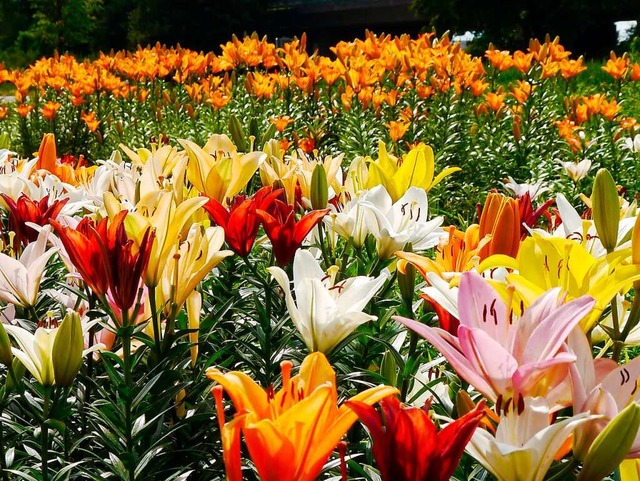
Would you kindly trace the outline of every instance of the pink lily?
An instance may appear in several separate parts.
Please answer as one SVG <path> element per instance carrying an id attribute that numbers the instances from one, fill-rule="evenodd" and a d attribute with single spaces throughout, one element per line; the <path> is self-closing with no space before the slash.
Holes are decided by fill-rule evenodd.
<path id="1" fill-rule="evenodd" d="M 569 347 L 577 357 L 575 364 L 570 367 L 570 375 L 573 398 L 574 413 L 588 412 L 602 416 L 598 419 L 584 425 L 577 429 L 574 440 L 574 452 L 579 459 L 583 459 L 597 436 L 625 407 L 634 402 L 640 402 L 640 391 L 639 387 L 640 373 L 640 356 L 623 365 L 619 365 L 610 358 L 593 359 L 590 345 L 583 331 L 576 328 L 569 336 Z M 638 433 L 626 458 L 640 458 L 640 433 Z"/>
<path id="2" fill-rule="evenodd" d="M 584 296 L 565 304 L 559 298 L 559 289 L 549 290 L 541 296 L 517 320 L 510 305 L 505 303 L 496 290 L 481 276 L 472 272 L 465 272 L 461 278 L 458 297 L 459 322 L 457 337 L 442 329 L 429 327 L 416 321 L 400 317 L 394 318 L 425 338 L 438 349 L 460 376 L 490 400 L 496 403 L 496 411 L 507 411 L 511 403 L 522 403 L 525 396 L 551 396 L 567 375 L 568 365 L 576 359 L 575 355 L 567 351 L 565 342 L 570 332 L 592 308 L 595 302 L 593 298 Z"/>

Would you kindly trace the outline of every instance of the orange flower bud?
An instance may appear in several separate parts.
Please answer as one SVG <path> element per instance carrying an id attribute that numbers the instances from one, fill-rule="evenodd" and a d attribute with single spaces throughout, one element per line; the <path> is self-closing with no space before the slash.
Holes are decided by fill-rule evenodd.
<path id="1" fill-rule="evenodd" d="M 518 201 L 497 193 L 489 193 L 480 217 L 480 229 L 479 236 L 482 240 L 486 235 L 491 235 L 491 241 L 478 252 L 482 260 L 490 255 L 499 254 L 503 254 L 516 258 L 520 244 L 520 238 L 521 224 Z"/>

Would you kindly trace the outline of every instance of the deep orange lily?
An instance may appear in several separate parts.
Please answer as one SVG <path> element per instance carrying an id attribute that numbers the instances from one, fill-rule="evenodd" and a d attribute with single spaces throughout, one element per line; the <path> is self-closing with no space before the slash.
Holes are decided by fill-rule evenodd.
<path id="1" fill-rule="evenodd" d="M 484 401 L 480 402 L 476 408 L 449 424 L 438 432 L 434 423 L 428 415 L 428 405 L 425 410 L 409 406 L 403 406 L 397 398 L 390 396 L 380 401 L 381 413 L 371 406 L 356 401 L 347 401 L 348 406 L 354 409 L 371 434 L 373 441 L 373 454 L 383 481 L 448 481 L 457 467 L 467 444 L 484 416 Z"/>
<path id="2" fill-rule="evenodd" d="M 282 362 L 282 388 L 276 393 L 272 387 L 264 390 L 245 374 L 237 371 L 223 373 L 214 367 L 207 370 L 207 377 L 220 383 L 211 391 L 215 397 L 222 438 L 224 463 L 229 481 L 242 481 L 240 443 L 240 434 L 243 433 L 248 450 L 262 481 L 315 481 L 330 454 L 346 432 L 357 419 L 355 412 L 347 405 L 337 406 L 337 397 L 335 373 L 323 353 L 313 352 L 306 357 L 297 376 L 291 377 L 292 362 Z M 371 405 L 388 396 L 397 393 L 397 389 L 387 386 L 377 386 L 354 396 L 351 400 Z M 236 410 L 233 420 L 225 424 L 222 396 L 223 389 L 230 397 Z"/>
<path id="3" fill-rule="evenodd" d="M 521 225 L 519 204 L 518 200 L 510 198 L 498 193 L 489 193 L 480 217 L 479 238 L 482 239 L 491 234 L 491 241 L 479 250 L 479 254 L 482 259 L 495 254 L 505 254 L 512 257 L 516 257 L 520 243 Z"/>
<path id="4" fill-rule="evenodd" d="M 20 245 L 24 246 L 36 240 L 38 236 L 38 231 L 28 226 L 27 223 L 32 223 L 42 226 L 47 225 L 50 219 L 56 219 L 62 209 L 68 201 L 68 198 L 53 201 L 49 204 L 49 195 L 45 196 L 39 201 L 30 199 L 26 194 L 22 194 L 16 202 L 8 194 L 0 193 L 9 210 L 9 229 L 15 233 L 13 248 L 16 253 L 19 249 Z"/>
<path id="5" fill-rule="evenodd" d="M 96 224 L 86 216 L 75 229 L 61 225 L 54 220 L 50 221 L 60 238 L 71 261 L 86 283 L 97 296 L 103 298 L 109 291 L 116 306 L 123 311 L 128 311 L 133 305 L 139 293 L 141 281 L 145 274 L 155 235 L 149 227 L 145 232 L 139 246 L 126 234 L 124 221 L 128 211 L 121 211 L 110 223 L 106 217 Z"/>
<path id="6" fill-rule="evenodd" d="M 258 209 L 256 212 L 261 219 L 266 233 L 272 243 L 274 256 L 279 265 L 284 265 L 289 264 L 293 259 L 295 252 L 301 245 L 305 238 L 313 228 L 329 211 L 328 209 L 312 211 L 305 215 L 298 221 L 295 220 L 295 214 L 293 206 L 287 204 L 277 199 L 272 202 L 268 211 Z"/>

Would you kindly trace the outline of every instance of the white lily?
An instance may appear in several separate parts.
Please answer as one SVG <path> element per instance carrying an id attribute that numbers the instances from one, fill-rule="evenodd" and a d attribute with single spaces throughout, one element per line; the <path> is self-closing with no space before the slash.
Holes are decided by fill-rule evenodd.
<path id="1" fill-rule="evenodd" d="M 103 344 L 96 344 L 88 349 L 82 349 L 84 344 L 83 339 L 82 326 L 79 315 L 70 310 L 58 327 L 52 328 L 39 327 L 32 333 L 21 327 L 9 324 L 4 325 L 6 330 L 18 344 L 19 348 L 12 348 L 13 355 L 20 360 L 25 367 L 42 386 L 51 386 L 56 384 L 56 376 L 59 384 L 68 385 L 69 376 L 75 377 L 82 357 L 91 352 L 105 348 Z M 56 344 L 56 339 L 61 329 L 64 331 Z M 71 359 L 74 367 L 69 369 L 67 365 Z"/>
<path id="2" fill-rule="evenodd" d="M 19 348 L 12 348 L 13 355 L 19 359 L 26 368 L 36 379 L 41 384 L 45 386 L 50 386 L 54 384 L 54 373 L 52 359 L 53 346 L 58 329 L 48 329 L 43 327 L 37 328 L 34 334 L 21 327 L 7 324 L 5 328 L 17 343 Z"/>
<path id="3" fill-rule="evenodd" d="M 585 158 L 577 163 L 572 161 L 564 162 L 561 161 L 560 163 L 564 171 L 574 183 L 577 183 L 587 175 L 592 165 L 592 160 Z"/>
<path id="4" fill-rule="evenodd" d="M 296 300 L 294 301 L 290 287 L 290 281 L 286 273 L 278 267 L 270 267 L 268 270 L 284 291 L 288 310 L 292 320 L 310 351 L 328 352 L 358 326 L 377 317 L 362 312 L 369 301 L 380 289 L 389 275 L 388 271 L 384 271 L 376 278 L 361 276 L 351 278 L 335 283 L 336 267 L 329 269 L 329 275 L 325 273 L 311 253 L 305 250 L 297 250 L 293 264 L 293 281 Z"/>
<path id="5" fill-rule="evenodd" d="M 562 222 L 551 234 L 542 229 L 533 229 L 533 232 L 545 237 L 559 237 L 572 239 L 582 245 L 591 254 L 597 258 L 601 257 L 607 254 L 606 250 L 603 246 L 597 234 L 593 220 L 582 219 L 577 211 L 561 193 L 556 194 L 556 202 Z M 630 241 L 624 239 L 630 239 L 630 234 L 633 229 L 635 222 L 635 216 L 621 217 L 618 229 L 618 248 L 624 248 L 630 246 Z"/>
<path id="6" fill-rule="evenodd" d="M 6 302 L 26 308 L 35 306 L 40 284 L 47 263 L 50 258 L 58 249 L 54 248 L 45 251 L 50 227 L 41 230 L 36 241 L 29 244 L 24 250 L 19 260 L 0 252 L 0 299 Z"/>
<path id="7" fill-rule="evenodd" d="M 519 198 L 522 197 L 528 193 L 532 201 L 536 200 L 540 195 L 550 190 L 549 187 L 544 186 L 545 182 L 544 180 L 540 180 L 530 183 L 518 183 L 510 176 L 501 183 L 505 189 Z"/>
<path id="8" fill-rule="evenodd" d="M 636 134 L 633 138 L 625 138 L 621 148 L 629 150 L 634 153 L 640 153 L 640 134 Z"/>
<path id="9" fill-rule="evenodd" d="M 524 408 L 519 415 L 515 407 L 505 415 L 498 426 L 495 437 L 483 428 L 477 428 L 466 450 L 500 481 L 542 481 L 557 453 L 569 435 L 580 425 L 591 419 L 590 413 L 583 413 L 550 425 L 550 410 L 546 401 L 543 397 L 524 398 Z"/>
<path id="10" fill-rule="evenodd" d="M 335 234 L 346 239 L 350 238 L 354 246 L 358 248 L 362 246 L 369 232 L 365 222 L 365 209 L 361 206 L 366 197 L 367 191 L 364 191 L 364 195 L 352 199 L 344 203 L 341 209 L 336 209 L 331 203 L 328 207 L 332 210 L 329 214 L 323 218 L 323 222 L 329 227 L 329 232 L 331 235 L 332 243 L 335 244 Z"/>
<path id="11" fill-rule="evenodd" d="M 379 185 L 373 188 L 361 206 L 367 208 L 366 225 L 377 241 L 378 256 L 382 259 L 389 259 L 397 250 L 402 250 L 405 245 L 410 242 L 416 252 L 428 249 L 437 245 L 443 232 L 440 227 L 443 221 L 443 217 L 437 217 L 432 220 L 428 221 L 428 210 L 427 195 L 425 190 L 417 187 L 410 187 L 406 192 L 396 203 L 392 204 L 392 198 L 383 186 Z"/>

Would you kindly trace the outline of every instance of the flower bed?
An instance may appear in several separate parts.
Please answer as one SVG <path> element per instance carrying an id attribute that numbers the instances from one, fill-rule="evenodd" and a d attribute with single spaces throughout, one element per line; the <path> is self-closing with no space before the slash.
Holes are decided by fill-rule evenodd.
<path id="1" fill-rule="evenodd" d="M 337 61 L 306 55 L 303 41 L 278 49 L 254 37 L 228 43 L 221 57 L 158 47 L 82 63 L 66 57 L 41 61 L 26 72 L 5 74 L 17 85 L 17 109 L 31 109 L 24 117 L 7 107 L 8 138 L 24 145 L 49 126 L 71 146 L 87 141 L 87 158 L 65 156 L 52 133 L 45 134 L 34 157 L 1 149 L 0 358 L 0 479 L 71 479 L 172 480 L 251 479 L 297 481 L 321 479 L 446 480 L 638 479 L 640 362 L 636 356 L 640 310 L 640 227 L 637 205 L 624 189 L 636 189 L 637 138 L 632 101 L 639 69 L 625 57 L 613 57 L 604 69 L 615 79 L 603 95 L 576 81 L 582 60 L 571 61 L 558 42 L 532 43 L 528 53 L 487 52 L 490 68 L 444 39 L 369 38 L 336 46 Z M 67 94 L 80 85 L 104 85 L 73 100 Z M 227 87 L 230 101 L 216 107 L 212 98 Z M 103 161 L 96 153 L 126 141 Z M 513 68 L 523 77 L 510 82 L 502 76 Z M 157 142 L 143 141 L 153 131 Z"/>

